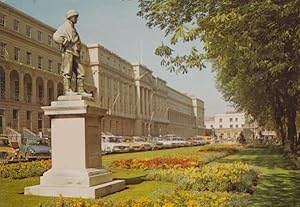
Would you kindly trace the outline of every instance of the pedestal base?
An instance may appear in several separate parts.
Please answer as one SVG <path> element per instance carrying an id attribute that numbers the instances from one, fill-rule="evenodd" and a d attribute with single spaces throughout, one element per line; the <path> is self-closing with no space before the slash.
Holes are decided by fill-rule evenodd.
<path id="1" fill-rule="evenodd" d="M 64 197 L 71 197 L 92 198 L 97 198 L 116 192 L 123 190 L 125 187 L 125 181 L 123 180 L 115 180 L 113 181 L 94 186 L 90 187 L 83 187 L 69 186 L 71 187 L 59 186 L 55 187 L 51 186 L 44 186 L 38 185 L 29 187 L 25 187 L 24 195 L 28 195 L 51 196 L 58 196 L 62 195 Z"/>
<path id="2" fill-rule="evenodd" d="M 101 142 L 100 138 L 101 130 L 100 132 L 101 118 L 105 116 L 107 110 L 103 108 L 99 108 L 92 97 L 76 93 L 71 95 L 60 96 L 57 101 L 51 102 L 51 106 L 42 107 L 46 115 L 50 116 L 51 120 L 51 134 L 52 156 L 52 168 L 40 177 L 40 185 L 25 187 L 25 195 L 55 196 L 92 198 L 97 198 L 115 192 L 119 191 L 125 188 L 125 181 L 121 180 L 112 180 L 112 173 L 102 167 L 101 151 L 100 146 Z"/>

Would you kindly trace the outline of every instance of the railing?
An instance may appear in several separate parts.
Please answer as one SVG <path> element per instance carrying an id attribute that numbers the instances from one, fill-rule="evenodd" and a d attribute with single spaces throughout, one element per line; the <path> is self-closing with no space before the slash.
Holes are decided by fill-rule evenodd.
<path id="1" fill-rule="evenodd" d="M 5 130 L 6 135 L 7 135 L 10 140 L 10 141 L 14 142 L 18 142 L 19 144 L 19 146 L 22 142 L 22 137 L 20 133 L 14 129 L 9 127 L 6 127 Z"/>
<path id="2" fill-rule="evenodd" d="M 27 128 L 23 128 L 22 131 L 23 129 L 23 133 L 24 139 L 27 139 L 38 138 L 38 136 L 30 130 Z"/>

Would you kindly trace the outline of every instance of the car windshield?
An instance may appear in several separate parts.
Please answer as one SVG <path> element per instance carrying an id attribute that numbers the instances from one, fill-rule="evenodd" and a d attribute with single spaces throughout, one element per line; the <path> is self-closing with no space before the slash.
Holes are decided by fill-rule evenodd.
<path id="1" fill-rule="evenodd" d="M 116 137 L 109 137 L 109 142 L 120 143 L 121 142 L 120 139 L 119 139 Z"/>
<path id="2" fill-rule="evenodd" d="M 31 140 L 27 140 L 27 144 L 30 145 L 36 145 L 49 146 L 48 140 L 40 139 L 29 139 Z"/>
<path id="3" fill-rule="evenodd" d="M 9 146 L 9 144 L 8 140 L 0 140 L 0 147 L 5 147 Z"/>

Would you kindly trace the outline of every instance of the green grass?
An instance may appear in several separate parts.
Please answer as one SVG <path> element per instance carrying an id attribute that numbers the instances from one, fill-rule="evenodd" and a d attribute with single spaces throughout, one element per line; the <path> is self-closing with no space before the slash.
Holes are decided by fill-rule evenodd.
<path id="1" fill-rule="evenodd" d="M 176 185 L 168 182 L 154 181 L 145 181 L 138 185 L 129 185 L 127 189 L 120 192 L 119 193 L 106 196 L 105 199 L 109 199 L 113 201 L 117 201 L 117 202 L 126 200 L 127 199 L 137 199 L 142 197 L 145 198 L 149 198 L 153 197 L 154 194 L 161 192 L 174 192 Z"/>
<path id="2" fill-rule="evenodd" d="M 300 207 L 300 171 L 291 169 L 287 159 L 282 156 L 279 149 L 257 148 L 246 148 L 234 155 L 228 156 L 216 162 L 226 162 L 241 161 L 256 166 L 260 172 L 258 183 L 256 190 L 251 198 L 251 206 L 272 207 Z M 131 183 L 125 191 L 110 195 L 104 198 L 116 201 L 123 200 L 129 198 L 151 197 L 156 191 L 174 191 L 175 185 L 170 183 L 153 181 L 142 181 L 147 172 L 143 170 L 111 169 L 115 178 L 125 179 L 127 183 Z M 6 179 L 0 178 L 0 207 L 33 207 L 53 201 L 54 197 L 23 196 L 24 187 L 39 184 L 39 177 L 31 178 L 16 180 Z M 138 159 L 151 158 L 163 156 L 181 155 L 183 156 L 195 153 L 201 147 L 184 148 L 134 153 L 107 155 L 103 156 L 103 165 L 109 167 L 114 160 L 123 159 Z"/>
<path id="3" fill-rule="evenodd" d="M 253 165 L 257 167 L 260 173 L 258 184 L 256 190 L 250 200 L 252 206 L 259 207 L 300 207 L 300 170 L 293 170 L 287 158 L 284 158 L 280 153 L 280 149 L 272 148 L 247 148 L 234 155 L 229 156 L 222 159 L 218 160 L 218 162 L 224 162 L 241 161 Z"/>
<path id="4" fill-rule="evenodd" d="M 164 182 L 154 181 L 149 181 L 141 182 L 143 181 L 142 177 L 146 175 L 146 171 L 138 169 L 133 170 L 123 169 L 111 169 L 113 173 L 113 178 L 120 179 L 124 179 L 128 184 L 127 189 L 121 192 L 107 196 L 104 199 L 121 200 L 128 198 L 150 197 L 150 196 L 159 189 L 159 191 L 166 191 L 175 189 L 175 184 L 168 183 Z M 21 179 L 17 180 L 7 179 L 0 178 L 0 207 L 31 207 L 38 206 L 45 203 L 53 201 L 54 197 L 47 197 L 23 195 L 24 187 L 29 186 L 35 185 L 39 184 L 39 177 L 35 177 L 33 178 Z M 118 154 L 106 155 L 102 157 L 103 165 L 108 169 L 110 165 L 114 160 L 123 159 L 138 159 L 151 158 L 163 156 L 186 155 L 193 153 L 199 150 L 199 147 L 190 147 L 188 148 L 181 148 L 165 150 L 153 151 L 134 153 Z"/>

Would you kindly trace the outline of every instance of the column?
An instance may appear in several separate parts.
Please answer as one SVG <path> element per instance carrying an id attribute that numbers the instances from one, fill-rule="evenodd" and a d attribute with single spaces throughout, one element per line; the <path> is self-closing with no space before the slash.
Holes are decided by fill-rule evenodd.
<path id="1" fill-rule="evenodd" d="M 56 82 L 54 82 L 53 86 L 54 94 L 53 92 L 54 100 L 57 100 L 58 93 L 57 92 L 57 87 L 58 83 Z"/>
<path id="2" fill-rule="evenodd" d="M 5 100 L 8 100 L 6 101 L 10 100 L 10 71 L 8 70 L 4 70 L 5 72 Z"/>
<path id="3" fill-rule="evenodd" d="M 25 73 L 21 72 L 19 74 L 19 101 L 22 102 L 24 101 L 24 89 L 25 91 L 24 82 L 24 74 Z"/>
<path id="4" fill-rule="evenodd" d="M 143 118 L 144 114 L 144 89 L 145 88 L 141 87 L 141 100 L 140 98 L 141 102 L 141 115 Z"/>
<path id="5" fill-rule="evenodd" d="M 48 81 L 49 80 L 45 79 L 43 81 L 44 94 L 42 95 L 44 95 L 43 100 L 43 105 L 48 105 L 48 89 L 47 85 Z"/>
<path id="6" fill-rule="evenodd" d="M 149 91 L 147 87 L 145 90 L 147 92 L 145 94 L 146 98 L 146 102 L 145 100 L 146 104 L 145 113 L 147 118 L 149 118 L 149 112 L 148 114 L 149 110 L 148 112 L 149 100 Z"/>
<path id="7" fill-rule="evenodd" d="M 37 94 L 36 91 L 37 93 L 36 82 L 37 81 L 35 76 L 32 76 L 32 103 L 35 104 L 37 103 Z"/>

